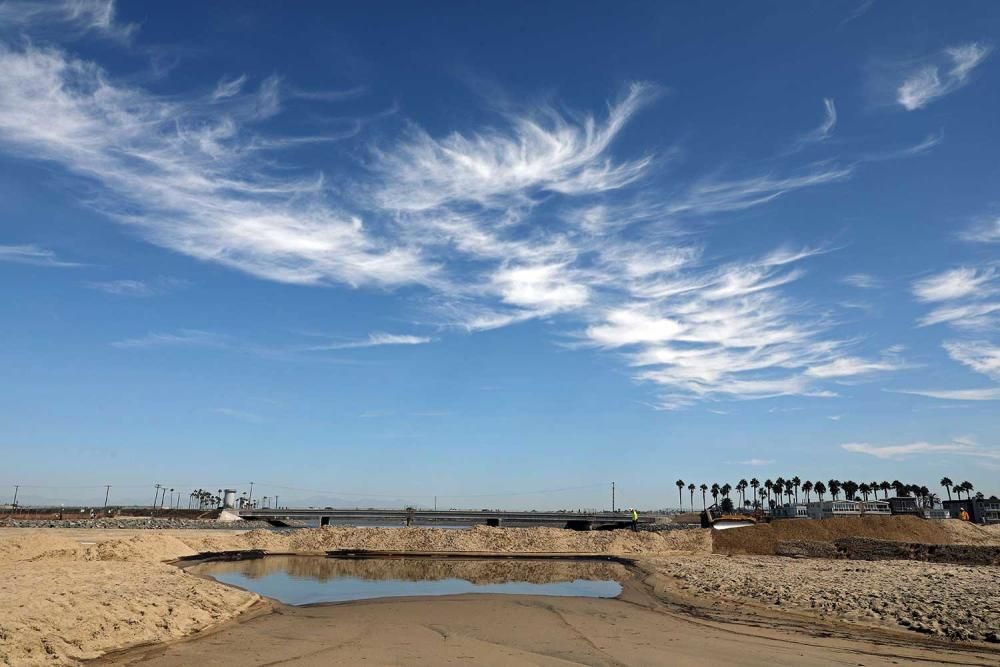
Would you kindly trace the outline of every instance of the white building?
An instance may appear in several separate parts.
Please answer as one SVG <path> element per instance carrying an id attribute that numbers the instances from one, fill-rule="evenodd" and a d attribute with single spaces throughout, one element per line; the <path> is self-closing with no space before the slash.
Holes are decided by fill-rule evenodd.
<path id="1" fill-rule="evenodd" d="M 810 517 L 807 505 L 803 504 L 785 504 L 782 506 L 773 507 L 771 514 L 773 518 L 808 518 Z"/>
<path id="2" fill-rule="evenodd" d="M 891 515 L 891 509 L 889 503 L 886 501 L 873 500 L 871 501 L 861 501 L 862 511 L 864 515 L 883 515 L 887 516 Z"/>
<path id="3" fill-rule="evenodd" d="M 844 516 L 860 516 L 862 513 L 862 503 L 857 501 L 840 500 L 830 501 L 815 502 L 807 504 L 807 513 L 810 518 L 818 519 L 829 518 Z"/>

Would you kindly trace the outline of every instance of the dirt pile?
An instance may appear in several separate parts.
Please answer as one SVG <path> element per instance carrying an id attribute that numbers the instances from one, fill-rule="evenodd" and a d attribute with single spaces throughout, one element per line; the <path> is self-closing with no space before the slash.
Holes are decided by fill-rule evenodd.
<path id="1" fill-rule="evenodd" d="M 994 534 L 979 527 L 957 521 L 932 521 L 910 516 L 891 516 L 887 517 L 848 517 L 818 520 L 777 520 L 767 524 L 717 531 L 712 534 L 713 552 L 725 554 L 749 554 L 772 555 L 778 553 L 779 543 L 808 541 L 831 543 L 839 539 L 857 537 L 891 541 L 926 544 L 991 544 L 990 540 L 995 540 Z"/>
<path id="2" fill-rule="evenodd" d="M 411 551 L 451 551 L 513 553 L 596 553 L 619 554 L 662 553 L 679 551 L 705 553 L 710 551 L 710 539 L 707 530 L 672 531 L 663 533 L 619 531 L 580 532 L 553 528 L 495 528 L 478 526 L 469 530 L 422 528 L 356 528 L 332 527 L 283 533 L 260 530 L 233 536 L 207 537 L 183 541 L 197 551 L 218 551 L 238 549 L 262 549 L 272 552 L 320 552 L 340 550 Z"/>
<path id="3" fill-rule="evenodd" d="M 815 614 L 853 623 L 881 625 L 962 640 L 997 641 L 1000 616 L 997 594 L 1000 589 L 1000 567 L 972 567 L 905 560 L 869 561 L 782 558 L 774 556 L 730 557 L 718 555 L 697 558 L 679 555 L 655 559 L 657 572 L 685 592 L 713 599 L 720 597 L 739 603 L 749 600 L 777 609 Z"/>
<path id="4" fill-rule="evenodd" d="M 27 667 L 38 665 L 70 665 L 128 645 L 149 642 L 159 642 L 188 635 L 235 616 L 258 599 L 256 595 L 197 578 L 169 565 L 154 563 L 130 563 L 99 561 L 48 560 L 31 562 L 0 562 L 0 666 Z"/>
<path id="5" fill-rule="evenodd" d="M 11 561 L 22 561 L 31 560 L 44 554 L 64 551 L 75 555 L 80 546 L 78 542 L 61 536 L 41 531 L 32 531 L 22 535 L 9 535 L 0 540 L 0 562 Z"/>

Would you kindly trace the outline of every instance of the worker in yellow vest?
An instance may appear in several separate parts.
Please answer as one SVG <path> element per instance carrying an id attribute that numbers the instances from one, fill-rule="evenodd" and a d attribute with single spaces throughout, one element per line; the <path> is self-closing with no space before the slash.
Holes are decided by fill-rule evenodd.
<path id="1" fill-rule="evenodd" d="M 963 506 L 960 510 L 959 515 L 959 519 L 963 521 L 970 521 L 970 516 L 966 509 Z"/>
<path id="2" fill-rule="evenodd" d="M 631 520 L 632 530 L 637 533 L 638 530 L 638 513 L 636 509 L 632 507 L 631 512 Z"/>

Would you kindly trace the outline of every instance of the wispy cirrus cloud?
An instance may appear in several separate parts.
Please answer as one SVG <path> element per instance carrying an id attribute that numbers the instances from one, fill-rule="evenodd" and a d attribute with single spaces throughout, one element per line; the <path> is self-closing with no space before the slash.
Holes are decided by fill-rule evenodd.
<path id="1" fill-rule="evenodd" d="M 806 370 L 806 374 L 812 377 L 823 378 L 838 378 L 862 376 L 882 372 L 887 372 L 905 369 L 911 366 L 900 360 L 887 357 L 880 360 L 868 360 L 858 357 L 844 356 L 827 363 L 811 367 Z"/>
<path id="2" fill-rule="evenodd" d="M 190 284 L 185 280 L 166 277 L 161 277 L 151 281 L 147 280 L 123 279 L 100 281 L 92 281 L 85 283 L 86 287 L 115 296 L 143 298 L 166 293 L 178 289 L 186 287 Z"/>
<path id="3" fill-rule="evenodd" d="M 383 178 L 373 194 L 379 206 L 395 211 L 423 211 L 453 204 L 472 204 L 486 208 L 508 207 L 510 196 L 527 201 L 533 193 L 546 191 L 567 194 L 589 193 L 617 189 L 635 181 L 650 163 L 649 157 L 617 163 L 604 158 L 611 144 L 636 112 L 656 96 L 656 88 L 644 83 L 630 84 L 622 99 L 610 107 L 607 118 L 602 123 L 589 115 L 574 124 L 553 108 L 542 107 L 523 114 L 506 114 L 507 128 L 492 128 L 468 135 L 456 133 L 437 139 L 418 127 L 411 127 L 406 138 L 387 151 L 379 151 L 373 167 Z"/>
<path id="4" fill-rule="evenodd" d="M 884 460 L 898 460 L 921 455 L 946 455 L 968 456 L 989 459 L 1000 459 L 1000 450 L 985 448 L 966 442 L 959 441 L 938 444 L 920 441 L 895 445 L 880 445 L 865 443 L 844 443 L 839 446 L 847 452 L 863 454 Z"/>
<path id="5" fill-rule="evenodd" d="M 0 32 L 11 29 L 20 30 L 29 27 L 36 30 L 40 27 L 48 31 L 59 29 L 62 37 L 77 35 L 90 32 L 99 34 L 105 37 L 128 42 L 138 28 L 135 24 L 123 24 L 116 21 L 115 0 L 6 0 L 0 3 Z"/>
<path id="6" fill-rule="evenodd" d="M 176 332 L 153 332 L 139 337 L 124 339 L 110 343 L 114 347 L 125 349 L 137 349 L 167 347 L 212 347 L 217 348 L 226 347 L 229 342 L 229 337 L 209 331 L 190 329 L 184 329 Z"/>
<path id="7" fill-rule="evenodd" d="M 913 286 L 913 294 L 922 301 L 933 302 L 951 300 L 974 295 L 992 292 L 992 288 L 988 287 L 998 276 L 997 271 L 991 268 L 982 269 L 971 267 L 959 267 L 916 281 Z"/>
<path id="8" fill-rule="evenodd" d="M 831 323 L 811 305 L 789 297 L 788 288 L 805 277 L 808 261 L 826 249 L 781 247 L 764 256 L 720 259 L 707 255 L 699 224 L 847 180 L 864 159 L 787 160 L 764 169 L 736 166 L 704 173 L 679 174 L 666 185 L 656 167 L 674 156 L 669 148 L 622 155 L 620 141 L 634 117 L 657 98 L 657 86 L 633 82 L 597 114 L 545 102 L 492 109 L 494 122 L 434 133 L 410 119 L 401 135 L 388 134 L 363 154 L 365 169 L 331 176 L 304 170 L 282 160 L 285 147 L 345 136 L 285 136 L 269 133 L 263 121 L 285 112 L 290 96 L 304 103 L 335 102 L 341 97 L 304 94 L 279 77 L 223 76 L 213 87 L 166 97 L 117 80 L 112 73 L 59 49 L 26 43 L 0 47 L 0 146 L 9 154 L 59 165 L 99 193 L 87 202 L 155 244 L 276 282 L 384 289 L 413 286 L 437 327 L 483 330 L 546 317 L 572 345 L 599 348 L 622 356 L 638 381 L 653 386 L 664 409 L 696 402 L 786 396 L 833 397 L 828 381 L 896 370 L 885 358 L 869 358 L 830 334 Z M 256 346 L 191 330 L 120 340 L 117 347 L 218 346 L 270 355 L 312 355 L 304 346 Z M 360 340 L 333 341 L 325 349 L 424 344 L 429 337 L 374 333 Z M 836 106 L 828 99 L 823 122 L 809 137 L 822 144 L 836 126 Z"/>
<path id="9" fill-rule="evenodd" d="M 252 412 L 226 407 L 218 407 L 213 409 L 210 411 L 216 414 L 251 423 L 260 423 L 265 420 L 259 415 Z"/>
<path id="10" fill-rule="evenodd" d="M 860 289 L 875 289 L 880 288 L 885 284 L 881 279 L 873 275 L 865 273 L 855 273 L 844 276 L 839 282 Z"/>
<path id="11" fill-rule="evenodd" d="M 973 340 L 969 341 L 948 341 L 942 345 L 952 359 L 968 367 L 974 371 L 1000 381 L 1000 346 L 985 340 Z"/>
<path id="12" fill-rule="evenodd" d="M 435 341 L 431 337 L 403 334 L 394 334 L 378 332 L 370 333 L 365 339 L 355 340 L 337 341 L 308 347 L 303 349 L 310 351 L 341 350 L 386 346 L 407 346 L 427 344 Z"/>
<path id="13" fill-rule="evenodd" d="M 972 225 L 960 234 L 960 238 L 969 242 L 982 243 L 1000 243 L 1000 216 L 992 219 L 984 219 Z"/>
<path id="14" fill-rule="evenodd" d="M 991 51 L 991 47 L 976 42 L 950 47 L 909 72 L 896 91 L 896 101 L 908 111 L 913 111 L 924 107 L 936 99 L 955 91 L 968 83 L 972 70 L 984 61 Z"/>
<path id="15" fill-rule="evenodd" d="M 831 98 L 824 98 L 823 102 L 824 108 L 824 117 L 822 122 L 816 128 L 800 137 L 798 144 L 803 145 L 825 141 L 831 136 L 837 123 L 837 112 L 834 100 Z"/>
<path id="16" fill-rule="evenodd" d="M 961 389 L 944 390 L 926 389 L 916 389 L 894 390 L 894 393 L 898 393 L 914 395 L 944 400 L 965 401 L 985 401 L 1000 400 L 1000 387 L 989 387 L 985 388 Z"/>
<path id="17" fill-rule="evenodd" d="M 330 204 L 322 187 L 323 177 L 271 173 L 251 149 L 253 139 L 241 125 L 275 112 L 276 82 L 267 79 L 258 92 L 228 96 L 222 101 L 163 99 L 139 89 L 118 85 L 99 67 L 56 50 L 29 46 L 16 50 L 0 45 L 0 145 L 19 155 L 59 163 L 71 171 L 105 186 L 98 205 L 106 212 L 158 244 L 204 260 L 217 262 L 267 279 L 300 284 L 334 283 L 393 285 L 428 281 L 435 270 L 421 259 L 420 252 L 368 233 L 361 218 Z"/>
<path id="18" fill-rule="evenodd" d="M 750 459 L 735 461 L 728 461 L 729 464 L 734 465 L 738 465 L 758 467 L 770 465 L 776 462 L 770 459 L 750 458 Z"/>
<path id="19" fill-rule="evenodd" d="M 0 245 L 0 262 L 14 263 L 56 268 L 75 268 L 87 265 L 60 259 L 54 251 L 31 244 L 24 245 Z"/>

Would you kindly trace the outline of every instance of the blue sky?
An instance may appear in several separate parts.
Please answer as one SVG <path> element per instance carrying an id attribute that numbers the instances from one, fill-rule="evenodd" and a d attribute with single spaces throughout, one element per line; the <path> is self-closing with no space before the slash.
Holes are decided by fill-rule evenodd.
<path id="1" fill-rule="evenodd" d="M 119 500 L 143 501 L 154 481 L 179 488 L 236 486 L 287 499 L 401 500 L 459 506 L 601 507 L 614 479 L 623 505 L 665 506 L 675 497 L 674 480 L 735 483 L 739 478 L 898 479 L 929 484 L 946 475 L 991 494 L 1000 491 L 1000 212 L 998 147 L 1000 6 L 993 3 L 798 2 L 794 3 L 468 4 L 191 3 L 19 2 L 0 2 L 0 369 L 1 484 L 25 484 L 23 499 L 93 500 L 111 483 Z"/>

